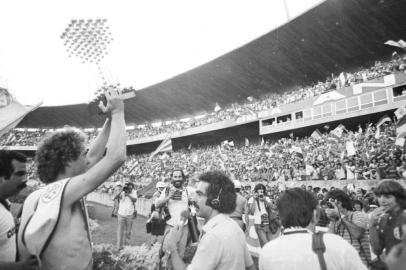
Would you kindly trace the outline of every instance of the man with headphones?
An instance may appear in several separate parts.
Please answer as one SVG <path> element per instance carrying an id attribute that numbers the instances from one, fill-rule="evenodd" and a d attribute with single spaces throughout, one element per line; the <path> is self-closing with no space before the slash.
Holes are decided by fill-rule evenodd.
<path id="1" fill-rule="evenodd" d="M 196 208 L 197 215 L 205 220 L 205 224 L 202 228 L 201 238 L 196 252 L 190 265 L 186 265 L 183 261 L 178 251 L 177 244 L 181 236 L 182 226 L 176 226 L 169 233 L 166 248 L 171 254 L 171 262 L 174 270 L 184 269 L 193 270 L 197 269 L 202 270 L 235 270 L 256 269 L 246 244 L 245 235 L 236 222 L 229 217 L 236 207 L 236 194 L 233 182 L 222 171 L 210 171 L 201 175 L 195 192 L 193 198 Z"/>
<path id="2" fill-rule="evenodd" d="M 187 219 L 186 222 L 182 219 L 182 213 L 188 211 L 189 211 L 189 194 L 187 189 L 183 185 L 186 179 L 182 169 L 176 169 L 172 170 L 171 177 L 171 186 L 167 187 L 164 192 L 162 192 L 159 198 L 155 202 L 156 210 L 166 205 L 170 215 L 170 219 L 167 220 L 167 224 L 165 230 L 165 234 L 172 228 L 181 224 L 182 223 L 187 224 Z M 179 252 L 182 257 L 183 257 L 186 247 L 188 236 L 189 231 L 187 226 L 183 226 L 180 240 L 178 244 Z"/>

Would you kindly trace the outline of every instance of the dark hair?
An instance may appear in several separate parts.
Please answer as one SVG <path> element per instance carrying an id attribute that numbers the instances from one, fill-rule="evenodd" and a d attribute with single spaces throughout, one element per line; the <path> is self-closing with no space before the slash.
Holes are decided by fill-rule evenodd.
<path id="1" fill-rule="evenodd" d="M 43 140 L 38 147 L 36 154 L 37 169 L 40 180 L 45 183 L 49 183 L 54 182 L 59 174 L 64 173 L 66 168 L 70 162 L 77 160 L 84 150 L 86 137 L 79 129 L 68 128 L 61 131 L 57 131 L 46 137 Z"/>
<path id="2" fill-rule="evenodd" d="M 402 185 L 397 182 L 389 180 L 384 180 L 386 181 L 383 181 L 375 188 L 373 192 L 377 197 L 383 195 L 393 195 L 396 199 L 397 203 L 403 208 L 406 208 L 406 192 Z"/>
<path id="3" fill-rule="evenodd" d="M 363 203 L 359 200 L 354 200 L 353 203 L 354 207 L 356 205 L 354 204 L 359 204 L 361 207 L 362 210 L 364 206 Z"/>
<path id="4" fill-rule="evenodd" d="M 228 214 L 232 213 L 235 209 L 236 205 L 236 194 L 234 184 L 224 172 L 215 170 L 216 171 L 209 171 L 199 176 L 199 180 L 208 183 L 209 185 L 206 192 L 207 194 L 207 201 L 209 202 L 214 199 L 218 198 L 220 202 L 217 210 L 221 213 Z"/>
<path id="5" fill-rule="evenodd" d="M 327 198 L 332 198 L 340 202 L 341 202 L 341 206 L 345 209 L 351 211 L 353 211 L 353 207 L 351 199 L 345 192 L 339 189 L 335 189 L 335 190 L 330 191 L 327 196 Z"/>
<path id="6" fill-rule="evenodd" d="M 263 184 L 259 183 L 260 184 L 255 185 L 254 190 L 254 192 L 256 192 L 261 189 L 262 189 L 264 193 L 263 193 L 265 197 L 267 194 L 266 188 Z"/>
<path id="7" fill-rule="evenodd" d="M 282 224 L 284 228 L 295 227 L 307 227 L 310 223 L 312 219 L 314 210 L 317 209 L 318 201 L 314 195 L 314 194 L 300 188 L 294 188 L 284 191 L 277 202 L 277 206 Z"/>
<path id="8" fill-rule="evenodd" d="M 14 171 L 14 168 L 11 161 L 15 160 L 19 162 L 25 163 L 27 162 L 27 158 L 22 153 L 15 151 L 0 150 L 0 177 L 4 177 L 5 179 L 9 179 Z"/>

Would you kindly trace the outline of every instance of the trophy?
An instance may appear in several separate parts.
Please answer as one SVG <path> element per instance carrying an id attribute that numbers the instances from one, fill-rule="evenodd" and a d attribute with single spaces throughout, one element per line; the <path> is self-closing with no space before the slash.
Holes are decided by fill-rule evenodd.
<path id="1" fill-rule="evenodd" d="M 106 19 L 72 19 L 60 37 L 62 40 L 69 57 L 75 57 L 79 59 L 82 64 L 88 64 L 97 69 L 97 77 L 101 80 L 102 86 L 97 89 L 95 93 L 97 97 L 89 103 L 89 111 L 92 113 L 99 110 L 98 105 L 101 100 L 106 106 L 107 102 L 104 93 L 108 90 L 120 90 L 123 92 L 120 96 L 123 100 L 135 97 L 135 89 L 131 87 L 122 87 L 119 83 L 113 84 L 108 82 L 106 69 L 103 71 L 101 64 L 102 62 L 108 54 L 108 48 L 113 40 L 111 32 Z"/>

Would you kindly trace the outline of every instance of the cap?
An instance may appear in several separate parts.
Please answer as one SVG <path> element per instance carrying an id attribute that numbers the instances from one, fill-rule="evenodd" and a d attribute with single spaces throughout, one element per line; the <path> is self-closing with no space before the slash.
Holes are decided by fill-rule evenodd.
<path id="1" fill-rule="evenodd" d="M 234 185 L 236 189 L 239 188 L 241 188 L 241 182 L 237 180 L 232 181 L 234 182 Z"/>
<path id="2" fill-rule="evenodd" d="M 166 186 L 166 184 L 164 182 L 160 181 L 156 183 L 156 188 L 165 188 Z"/>

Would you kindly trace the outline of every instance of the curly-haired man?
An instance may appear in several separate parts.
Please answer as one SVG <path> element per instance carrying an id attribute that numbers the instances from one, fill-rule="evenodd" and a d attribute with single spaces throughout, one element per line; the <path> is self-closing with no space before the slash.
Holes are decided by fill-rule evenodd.
<path id="1" fill-rule="evenodd" d="M 111 115 L 111 120 L 107 119 L 101 132 L 89 149 L 86 149 L 86 136 L 78 130 L 69 128 L 56 132 L 45 138 L 39 146 L 36 155 L 38 173 L 41 181 L 47 184 L 45 188 L 32 193 L 24 202 L 21 224 L 21 232 L 19 236 L 19 251 L 22 256 L 34 255 L 42 262 L 42 269 L 47 270 L 69 269 L 74 270 L 92 269 L 92 254 L 90 238 L 88 227 L 86 210 L 82 198 L 95 189 L 107 179 L 124 163 L 126 156 L 126 139 L 124 115 L 124 105 L 119 93 L 109 91 L 106 95 L 108 102 L 104 110 Z"/>

